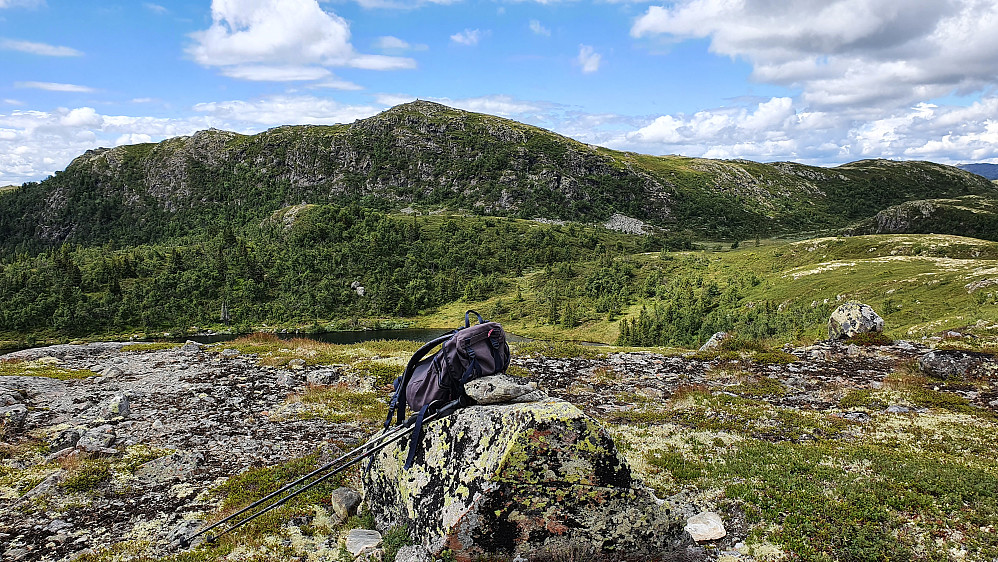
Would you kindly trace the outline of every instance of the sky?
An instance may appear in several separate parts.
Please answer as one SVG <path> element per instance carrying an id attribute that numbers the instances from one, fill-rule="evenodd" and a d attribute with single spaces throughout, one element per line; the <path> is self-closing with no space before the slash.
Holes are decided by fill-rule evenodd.
<path id="1" fill-rule="evenodd" d="M 196 0 L 158 1 L 0 0 L 0 186 L 43 180 L 90 148 L 158 141 L 212 127 L 250 134 L 280 125 L 349 123 L 411 100 L 423 99 L 530 123 L 588 143 L 643 153 L 764 161 L 790 161 L 829 166 L 867 158 L 998 163 L 998 0 L 512 0 Z"/>

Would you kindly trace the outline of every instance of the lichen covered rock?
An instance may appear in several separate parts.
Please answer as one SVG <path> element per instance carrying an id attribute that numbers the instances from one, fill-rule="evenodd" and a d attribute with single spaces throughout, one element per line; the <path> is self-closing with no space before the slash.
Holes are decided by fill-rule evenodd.
<path id="1" fill-rule="evenodd" d="M 831 315 L 828 322 L 828 339 L 843 339 L 855 336 L 862 333 L 877 332 L 882 332 L 884 328 L 884 320 L 868 305 L 857 302 L 846 302 L 835 310 Z"/>
<path id="2" fill-rule="evenodd" d="M 921 370 L 928 375 L 943 380 L 950 379 L 963 380 L 976 379 L 998 379 L 998 359 L 990 354 L 979 352 L 960 350 L 934 350 L 918 358 L 918 363 Z"/>
<path id="3" fill-rule="evenodd" d="M 414 540 L 436 555 L 449 548 L 458 560 L 471 560 L 479 557 L 546 554 L 555 556 L 569 550 L 608 553 L 624 558 L 673 559 L 688 543 L 680 522 L 635 479 L 623 457 L 619 455 L 609 434 L 575 407 L 563 401 L 547 400 L 540 402 L 470 407 L 426 426 L 421 449 L 411 470 L 402 469 L 409 445 L 406 439 L 377 453 L 366 476 L 366 500 L 380 531 L 399 525 L 406 526 Z"/>

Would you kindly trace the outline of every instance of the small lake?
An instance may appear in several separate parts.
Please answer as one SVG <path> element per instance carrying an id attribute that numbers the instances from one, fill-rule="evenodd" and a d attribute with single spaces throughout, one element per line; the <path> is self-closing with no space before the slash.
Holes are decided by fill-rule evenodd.
<path id="1" fill-rule="evenodd" d="M 450 330 L 439 328 L 434 329 L 408 329 L 341 331 L 314 334 L 302 333 L 280 333 L 276 334 L 281 340 L 288 340 L 300 338 L 335 344 L 352 344 L 378 340 L 400 340 L 420 342 L 428 342 L 442 335 L 447 334 Z M 206 344 L 230 341 L 241 336 L 236 335 L 219 334 L 204 336 L 192 336 L 181 339 L 185 341 L 190 340 Z M 520 342 L 529 341 L 528 339 L 511 334 L 507 332 L 506 337 L 508 342 Z"/>

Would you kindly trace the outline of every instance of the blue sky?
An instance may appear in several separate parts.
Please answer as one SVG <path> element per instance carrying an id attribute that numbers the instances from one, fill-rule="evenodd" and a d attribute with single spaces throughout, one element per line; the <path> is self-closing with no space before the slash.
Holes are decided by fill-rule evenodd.
<path id="1" fill-rule="evenodd" d="M 416 97 L 532 123 L 590 143 L 636 152 L 833 165 L 864 158 L 923 159 L 946 163 L 998 161 L 998 3 L 993 0 L 800 0 L 790 3 L 767 0 L 679 0 L 667 3 L 632 0 L 234 0 L 95 2 L 48 0 L 0 0 L 0 185 L 43 179 L 89 148 L 160 140 L 210 127 L 249 133 L 284 124 L 351 122 Z"/>

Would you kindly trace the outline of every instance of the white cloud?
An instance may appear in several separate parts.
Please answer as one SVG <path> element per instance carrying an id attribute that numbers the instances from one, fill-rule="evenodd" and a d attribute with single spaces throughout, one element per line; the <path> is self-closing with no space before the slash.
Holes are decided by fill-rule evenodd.
<path id="1" fill-rule="evenodd" d="M 577 57 L 577 61 L 584 73 L 592 73 L 598 71 L 601 61 L 601 55 L 595 52 L 595 50 L 592 46 L 584 45 L 580 45 L 579 53 Z"/>
<path id="2" fill-rule="evenodd" d="M 273 126 L 287 124 L 327 124 L 348 123 L 377 113 L 381 108 L 370 106 L 351 106 L 341 104 L 333 100 L 308 96 L 274 96 L 253 101 L 234 100 L 221 102 L 200 103 L 194 106 L 195 111 L 226 123 L 237 123 Z"/>
<path id="3" fill-rule="evenodd" d="M 325 68 L 316 66 L 276 66 L 254 65 L 235 65 L 221 68 L 221 73 L 228 77 L 253 81 L 313 81 L 331 76 L 331 72 Z"/>
<path id="4" fill-rule="evenodd" d="M 547 36 L 551 36 L 551 31 L 547 28 L 542 25 L 540 21 L 533 19 L 535 20 L 530 20 L 529 25 L 530 30 L 536 35 Z"/>
<path id="5" fill-rule="evenodd" d="M 891 0 L 806 0 L 781 4 L 778 9 L 770 0 L 680 0 L 667 6 L 651 6 L 634 24 L 630 33 L 637 38 L 659 38 L 674 42 L 699 37 L 709 39 L 711 53 L 746 60 L 753 66 L 753 79 L 801 90 L 801 99 L 815 109 L 842 108 L 872 118 L 886 110 L 891 111 L 956 92 L 963 94 L 986 91 L 998 82 L 998 3 L 988 0 L 911 0 L 901 3 Z"/>
<path id="6" fill-rule="evenodd" d="M 469 46 L 476 46 L 482 38 L 488 34 L 488 31 L 484 32 L 478 29 L 466 29 L 450 36 L 451 41 L 458 44 Z"/>
<path id="7" fill-rule="evenodd" d="M 44 0 L 0 0 L 0 9 L 12 7 L 34 7 L 41 6 L 45 4 Z"/>
<path id="8" fill-rule="evenodd" d="M 250 80 L 314 80 L 329 76 L 321 71 L 327 66 L 346 66 L 378 70 L 391 70 L 415 67 L 415 61 L 408 58 L 358 54 L 350 43 L 349 24 L 336 14 L 322 10 L 316 0 L 212 0 L 212 27 L 191 35 L 196 42 L 186 50 L 198 63 L 208 67 L 221 67 L 225 75 Z M 284 73 L 273 70 L 285 66 Z"/>
<path id="9" fill-rule="evenodd" d="M 66 57 L 70 57 L 83 56 L 82 52 L 72 48 L 63 46 L 54 46 L 43 43 L 5 39 L 0 42 L 0 48 L 10 50 L 14 50 L 43 56 Z"/>
<path id="10" fill-rule="evenodd" d="M 60 83 L 44 82 L 28 81 L 26 82 L 15 82 L 15 87 L 19 88 L 38 89 L 50 91 L 86 93 L 95 92 L 96 90 L 90 87 L 79 85 Z"/>

